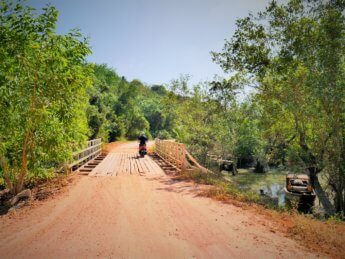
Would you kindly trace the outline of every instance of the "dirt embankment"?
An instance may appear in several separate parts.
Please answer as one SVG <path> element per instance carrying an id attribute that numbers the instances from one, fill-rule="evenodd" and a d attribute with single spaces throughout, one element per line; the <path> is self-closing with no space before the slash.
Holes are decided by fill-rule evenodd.
<path id="1" fill-rule="evenodd" d="M 209 258 L 308 258 L 316 257 L 318 254 L 308 252 L 294 241 L 286 237 L 280 232 L 278 227 L 264 216 L 257 214 L 253 211 L 198 196 L 202 187 L 189 182 L 177 181 L 166 175 L 159 169 L 153 173 L 143 176 L 130 174 L 113 177 L 98 177 L 80 176 L 67 190 L 30 208 L 25 208 L 17 212 L 0 217 L 0 255 L 5 258 L 22 257 L 30 258 L 79 257 L 123 257 L 140 258 L 144 257 L 157 258 L 184 258 L 188 257 Z M 108 152 L 137 152 L 137 143 L 128 142 L 108 148 Z"/>

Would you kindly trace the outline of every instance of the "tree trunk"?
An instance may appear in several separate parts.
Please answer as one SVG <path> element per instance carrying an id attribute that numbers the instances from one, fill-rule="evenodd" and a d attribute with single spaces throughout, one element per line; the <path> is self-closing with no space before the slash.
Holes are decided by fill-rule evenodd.
<path id="1" fill-rule="evenodd" d="M 321 204 L 324 209 L 327 216 L 329 216 L 333 215 L 335 211 L 334 208 L 334 207 L 330 201 L 326 193 L 323 189 L 318 179 L 317 173 L 321 170 L 314 167 L 309 167 L 308 169 L 310 177 L 311 184 Z"/>
<path id="2" fill-rule="evenodd" d="M 317 174 L 323 170 L 316 165 L 321 164 L 322 164 L 322 161 L 318 161 L 316 157 L 311 151 L 306 143 L 304 133 L 300 131 L 299 133 L 300 135 L 299 144 L 305 153 L 305 154 L 300 156 L 301 158 L 308 167 L 309 175 L 311 183 L 312 186 L 322 205 L 327 215 L 329 216 L 334 214 L 334 208 L 328 197 L 326 193 L 319 182 Z"/>
<path id="3" fill-rule="evenodd" d="M 333 181 L 333 183 L 330 183 L 331 186 L 335 194 L 334 201 L 335 211 L 340 213 L 345 211 L 345 192 L 343 183 L 340 178 L 338 181 Z"/>
<path id="4" fill-rule="evenodd" d="M 4 178 L 6 185 L 8 189 L 13 190 L 13 186 L 11 181 L 10 178 L 10 171 L 6 160 L 4 156 L 2 156 L 0 157 L 1 163 L 1 167 L 3 168 L 4 174 Z"/>
<path id="5" fill-rule="evenodd" d="M 233 164 L 232 173 L 233 176 L 237 175 L 238 171 L 237 170 L 237 161 L 235 162 L 234 160 Z"/>
<path id="6" fill-rule="evenodd" d="M 336 212 L 340 212 L 344 211 L 344 205 L 343 194 L 343 190 L 342 192 L 341 190 L 336 192 L 335 201 L 335 208 Z"/>
<path id="7" fill-rule="evenodd" d="M 266 171 L 265 166 L 259 161 L 257 161 L 257 163 L 255 167 L 254 172 L 259 173 L 265 173 Z"/>

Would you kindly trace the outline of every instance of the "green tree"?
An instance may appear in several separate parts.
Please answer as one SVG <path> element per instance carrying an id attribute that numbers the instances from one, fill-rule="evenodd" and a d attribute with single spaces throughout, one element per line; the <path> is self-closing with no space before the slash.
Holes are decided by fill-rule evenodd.
<path id="1" fill-rule="evenodd" d="M 308 170 L 314 185 L 319 194 L 323 192 L 316 175 L 322 171 L 328 175 L 329 185 L 332 189 L 337 211 L 345 211 L 344 130 L 344 104 L 345 100 L 344 73 L 344 9 L 345 5 L 343 1 L 315 1 L 291 0 L 286 4 L 279 4 L 275 1 L 271 1 L 265 11 L 260 13 L 255 17 L 251 15 L 237 21 L 237 29 L 231 40 L 226 41 L 223 51 L 219 53 L 213 53 L 215 61 L 219 63 L 225 71 L 239 73 L 246 76 L 256 88 L 258 101 L 263 108 L 263 119 L 266 130 L 266 139 L 280 148 L 287 149 L 292 159 L 298 157 L 304 168 Z"/>
<path id="2" fill-rule="evenodd" d="M 91 134 L 90 138 L 95 138 L 100 137 L 105 141 L 113 141 L 118 137 L 125 135 L 124 123 L 120 119 L 118 114 L 116 114 L 116 106 L 119 101 L 120 92 L 119 88 L 122 80 L 113 69 L 109 68 L 104 64 L 100 65 L 94 64 L 94 74 L 93 87 L 89 88 L 88 94 L 89 96 L 88 118 L 89 126 L 91 130 Z"/>
<path id="3" fill-rule="evenodd" d="M 96 65 L 94 69 L 95 70 L 93 83 L 93 87 L 88 90 L 89 97 L 88 118 L 89 126 L 92 132 L 91 138 L 100 137 L 107 141 L 114 141 L 120 138 L 125 137 L 132 139 L 137 137 L 141 131 L 145 131 L 149 132 L 149 124 L 142 110 L 142 101 L 150 96 L 150 89 L 143 84 L 138 79 L 128 83 L 124 77 L 119 76 L 116 71 L 106 65 Z"/>
<path id="4" fill-rule="evenodd" d="M 0 150 L 1 168 L 6 185 L 14 193 L 21 191 L 26 177 L 39 175 L 51 168 L 55 168 L 70 159 L 73 149 L 80 143 L 85 140 L 88 132 L 85 113 L 86 100 L 86 88 L 90 85 L 92 69 L 85 63 L 85 58 L 90 52 L 87 42 L 78 31 L 72 31 L 66 35 L 59 35 L 55 33 L 55 29 L 58 13 L 54 7 L 46 7 L 40 15 L 36 15 L 32 8 L 3 0 L 0 4 L 0 118 Z"/>

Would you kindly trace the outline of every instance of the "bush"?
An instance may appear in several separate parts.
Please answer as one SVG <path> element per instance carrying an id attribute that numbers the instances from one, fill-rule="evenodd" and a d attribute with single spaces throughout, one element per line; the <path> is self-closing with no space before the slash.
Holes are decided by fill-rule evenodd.
<path id="1" fill-rule="evenodd" d="M 171 134 L 167 131 L 166 130 L 162 130 L 158 132 L 157 137 L 157 138 L 162 139 L 172 139 L 172 138 Z"/>

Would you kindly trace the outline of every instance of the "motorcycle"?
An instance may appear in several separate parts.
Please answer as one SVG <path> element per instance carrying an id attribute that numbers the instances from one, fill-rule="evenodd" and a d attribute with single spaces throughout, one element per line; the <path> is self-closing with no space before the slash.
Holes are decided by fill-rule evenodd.
<path id="1" fill-rule="evenodd" d="M 139 153 L 140 157 L 144 157 L 147 153 L 147 149 L 146 145 L 139 145 Z"/>

